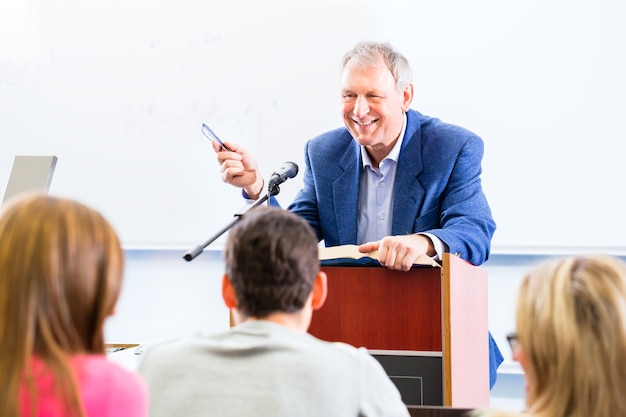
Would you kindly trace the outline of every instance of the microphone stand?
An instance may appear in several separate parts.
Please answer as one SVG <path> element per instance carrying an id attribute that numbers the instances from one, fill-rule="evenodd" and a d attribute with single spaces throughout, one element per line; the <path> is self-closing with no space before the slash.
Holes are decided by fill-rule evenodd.
<path id="1" fill-rule="evenodd" d="M 280 191 L 279 185 L 270 180 L 267 193 L 264 196 L 260 198 L 243 213 L 235 213 L 235 218 L 215 235 L 203 243 L 188 251 L 183 257 L 186 261 L 190 262 L 200 254 L 209 245 L 232 227 L 249 211 L 259 206 L 273 196 L 277 195 Z"/>

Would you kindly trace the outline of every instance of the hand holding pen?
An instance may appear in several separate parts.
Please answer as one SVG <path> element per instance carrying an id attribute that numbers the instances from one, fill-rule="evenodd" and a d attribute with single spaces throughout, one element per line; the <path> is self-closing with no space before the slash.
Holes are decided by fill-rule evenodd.
<path id="1" fill-rule="evenodd" d="M 227 147 L 207 125 L 203 123 L 202 128 L 202 133 L 212 142 L 216 142 L 220 144 L 220 150 L 216 150 L 218 153 L 218 162 L 220 166 L 221 179 L 224 182 L 243 189 L 245 195 L 252 199 L 256 200 L 260 195 L 263 190 L 264 180 L 260 173 L 258 165 L 254 157 L 243 148 L 235 144 L 235 147 Z"/>
<path id="2" fill-rule="evenodd" d="M 219 143 L 222 149 L 229 152 L 233 152 L 232 150 L 228 148 L 206 124 L 202 124 L 202 132 L 206 138 L 207 137 L 211 142 L 215 141 Z"/>

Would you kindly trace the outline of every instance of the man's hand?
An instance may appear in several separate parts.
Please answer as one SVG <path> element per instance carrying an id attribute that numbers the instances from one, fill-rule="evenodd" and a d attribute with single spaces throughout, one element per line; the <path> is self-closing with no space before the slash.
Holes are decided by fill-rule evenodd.
<path id="1" fill-rule="evenodd" d="M 224 151 L 219 143 L 213 140 L 212 145 L 214 150 L 217 154 L 217 159 L 220 166 L 220 172 L 221 178 L 224 182 L 243 189 L 249 198 L 256 200 L 258 199 L 263 189 L 264 181 L 260 173 L 259 167 L 257 162 L 251 154 L 244 148 L 233 142 L 224 142 L 232 152 Z"/>
<path id="2" fill-rule="evenodd" d="M 378 250 L 378 260 L 381 265 L 393 270 L 408 271 L 420 255 L 435 256 L 435 250 L 431 240 L 427 236 L 416 234 L 411 235 L 391 236 L 385 237 L 379 241 L 366 243 L 359 246 L 359 251 L 365 253 Z"/>

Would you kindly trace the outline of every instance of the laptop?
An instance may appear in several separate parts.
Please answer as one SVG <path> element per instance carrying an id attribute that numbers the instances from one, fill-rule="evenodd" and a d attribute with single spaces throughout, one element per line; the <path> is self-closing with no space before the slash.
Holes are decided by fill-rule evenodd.
<path id="1" fill-rule="evenodd" d="M 48 191 L 50 186 L 53 174 L 56 166 L 57 156 L 16 155 L 14 161 L 2 202 L 3 204 L 13 197 L 23 192 Z"/>

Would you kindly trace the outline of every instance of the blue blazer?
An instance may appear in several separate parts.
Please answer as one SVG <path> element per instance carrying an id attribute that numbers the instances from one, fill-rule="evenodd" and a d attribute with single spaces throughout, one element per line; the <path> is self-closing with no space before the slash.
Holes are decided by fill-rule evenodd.
<path id="1" fill-rule="evenodd" d="M 475 265 L 480 265 L 488 259 L 491 239 L 496 227 L 481 186 L 481 164 L 484 148 L 482 139 L 466 129 L 424 115 L 410 109 L 407 113 L 407 126 L 399 157 L 396 174 L 393 205 L 392 235 L 401 235 L 422 232 L 428 232 L 440 238 L 448 247 L 450 252 L 455 254 Z M 305 148 L 305 170 L 302 188 L 288 209 L 307 219 L 316 232 L 319 239 L 324 239 L 326 246 L 332 246 L 357 243 L 359 187 L 362 165 L 360 148 L 346 128 L 340 128 L 320 135 L 308 141 Z"/>

